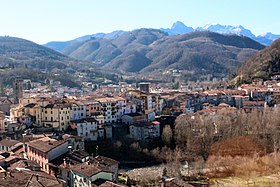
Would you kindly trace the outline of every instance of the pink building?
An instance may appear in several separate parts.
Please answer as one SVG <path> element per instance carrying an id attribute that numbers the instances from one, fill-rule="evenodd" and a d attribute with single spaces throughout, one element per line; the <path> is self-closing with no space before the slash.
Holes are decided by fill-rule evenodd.
<path id="1" fill-rule="evenodd" d="M 99 102 L 95 101 L 84 101 L 84 103 L 86 107 L 86 117 L 92 117 L 100 114 L 101 112 L 101 104 Z"/>
<path id="2" fill-rule="evenodd" d="M 28 159 L 36 162 L 41 166 L 43 171 L 50 174 L 49 162 L 53 160 L 63 154 L 67 152 L 68 152 L 68 142 L 66 141 L 60 141 L 47 137 L 46 137 L 34 140 L 27 143 L 27 155 Z"/>

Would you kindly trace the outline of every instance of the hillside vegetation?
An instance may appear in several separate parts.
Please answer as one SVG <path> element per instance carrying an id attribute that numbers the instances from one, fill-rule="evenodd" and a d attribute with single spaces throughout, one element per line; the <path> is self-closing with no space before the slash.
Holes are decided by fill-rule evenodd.
<path id="1" fill-rule="evenodd" d="M 259 52 L 252 57 L 240 66 L 235 76 L 234 83 L 250 82 L 255 78 L 261 78 L 265 80 L 269 79 L 272 77 L 271 76 L 280 74 L 280 39 L 278 39 L 269 46 Z"/>
<path id="2" fill-rule="evenodd" d="M 74 72 L 82 72 L 87 74 L 87 78 L 97 79 L 100 78 L 110 78 L 111 80 L 116 77 L 110 72 L 98 69 L 99 68 L 91 68 L 92 66 L 90 63 L 72 58 L 53 50 L 30 41 L 24 39 L 13 37 L 0 37 L 0 77 L 1 75 L 0 83 L 6 85 L 11 85 L 13 81 L 17 78 L 31 79 L 33 81 L 40 82 L 44 82 L 46 78 L 51 78 L 56 81 L 60 81 L 64 85 L 72 87 L 76 87 L 79 86 L 78 79 L 74 77 Z"/>
<path id="3" fill-rule="evenodd" d="M 62 53 L 76 59 L 90 61 L 92 66 L 108 69 L 117 70 L 124 73 L 128 72 L 133 73 L 158 73 L 173 69 L 178 69 L 198 78 L 201 76 L 209 74 L 218 77 L 223 77 L 236 70 L 240 63 L 246 60 L 259 50 L 264 48 L 264 46 L 247 37 L 234 35 L 225 35 L 204 31 L 193 32 L 182 35 L 168 36 L 165 32 L 154 29 L 139 29 L 130 32 L 126 32 L 121 35 L 111 39 L 105 38 L 100 38 L 92 37 L 85 40 L 78 40 L 72 42 L 62 50 Z"/>

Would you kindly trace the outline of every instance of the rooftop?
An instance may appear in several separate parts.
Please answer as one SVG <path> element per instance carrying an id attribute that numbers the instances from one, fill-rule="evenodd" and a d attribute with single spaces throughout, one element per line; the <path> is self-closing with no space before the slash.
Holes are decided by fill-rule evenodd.
<path id="1" fill-rule="evenodd" d="M 74 165 L 71 165 L 70 169 L 71 168 L 73 172 L 76 172 L 86 176 L 90 177 L 102 171 L 102 169 L 93 164 L 90 164 L 89 162 L 86 162 L 78 164 Z"/>
<path id="2" fill-rule="evenodd" d="M 30 103 L 24 106 L 26 108 L 32 108 L 36 106 L 38 104 L 34 103 Z"/>
<path id="3" fill-rule="evenodd" d="M 66 108 L 70 107 L 70 104 L 68 103 L 57 103 L 53 104 L 49 104 L 44 107 L 45 108 Z"/>
<path id="4" fill-rule="evenodd" d="M 9 168 L 9 170 L 14 170 L 18 168 L 41 168 L 40 166 L 37 162 L 30 160 L 20 160 L 17 162 L 12 164 Z"/>
<path id="5" fill-rule="evenodd" d="M 94 161 L 104 165 L 107 166 L 118 164 L 119 164 L 119 162 L 111 158 L 110 158 L 103 156 L 99 155 L 95 157 L 94 156 L 93 161 Z"/>
<path id="6" fill-rule="evenodd" d="M 92 186 L 93 187 L 126 187 L 123 185 L 117 184 L 110 181 L 102 180 L 104 179 L 97 179 Z"/>
<path id="7" fill-rule="evenodd" d="M 45 138 L 42 138 L 28 142 L 27 144 L 31 147 L 32 147 L 43 152 L 48 152 L 53 149 L 62 144 L 66 142 L 61 140 L 61 141 L 53 139 L 48 137 L 43 137 Z"/>
<path id="8" fill-rule="evenodd" d="M 4 172 L 0 173 L 1 182 L 0 186 L 11 187 L 23 187 L 21 186 L 30 187 L 39 187 L 46 186 L 44 187 L 58 186 L 62 186 L 60 187 L 64 186 L 58 182 L 56 178 L 41 171 L 36 171 L 36 172 L 25 170 L 17 171 L 19 170 L 14 170 L 7 172 L 8 173 Z"/>
<path id="9" fill-rule="evenodd" d="M 8 147 L 11 147 L 19 143 L 22 143 L 16 140 L 8 139 L 4 139 L 0 141 L 0 145 Z"/>

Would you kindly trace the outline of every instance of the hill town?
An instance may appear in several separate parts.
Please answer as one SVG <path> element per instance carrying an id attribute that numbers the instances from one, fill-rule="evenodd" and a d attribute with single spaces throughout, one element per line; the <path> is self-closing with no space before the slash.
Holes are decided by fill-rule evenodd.
<path id="1" fill-rule="evenodd" d="M 223 1 L 205 1 L 198 6 L 192 1 L 160 2 L 143 0 L 139 2 L 117 1 L 73 1 L 23 2 L 15 0 L 12 6 L 6 2 L 1 2 L 0 13 L 1 32 L 0 41 L 0 187 L 148 187 L 152 186 L 171 187 L 212 187 L 280 186 L 280 35 L 272 33 L 279 31 L 275 12 L 278 2 L 271 3 L 269 7 L 258 2 L 250 3 L 244 1 L 235 6 L 239 0 L 229 5 Z M 183 22 L 177 21 L 169 28 L 159 28 L 166 20 L 185 17 L 195 26 L 186 26 Z M 221 23 L 227 22 L 238 26 L 218 24 L 200 25 L 205 22 L 213 22 L 213 18 Z M 96 34 L 84 35 L 86 30 Z M 156 25 L 151 28 L 143 28 L 142 24 L 147 26 Z M 112 32 L 95 32 L 99 29 Z M 40 40 L 42 45 L 32 42 Z M 253 30 L 246 29 L 249 25 Z M 18 15 L 14 20 L 13 14 Z M 272 32 L 260 33 L 267 30 Z"/>
<path id="2" fill-rule="evenodd" d="M 148 159 L 154 163 L 171 163 L 187 161 L 191 165 L 196 162 L 189 154 L 201 155 L 205 162 L 212 153 L 210 148 L 203 153 L 194 151 L 197 147 L 191 152 L 179 154 L 175 160 L 170 160 L 166 157 L 159 158 L 162 153 L 158 153 L 154 150 L 166 149 L 174 153 L 181 146 L 179 142 L 180 138 L 177 131 L 183 123 L 187 123 L 188 115 L 190 119 L 207 118 L 208 134 L 214 140 L 207 142 L 211 148 L 217 141 L 215 137 L 222 139 L 232 137 L 223 133 L 223 126 L 217 118 L 222 114 L 223 118 L 228 114 L 252 115 L 270 110 L 278 112 L 280 101 L 280 75 L 274 75 L 270 80 L 254 79 L 251 84 L 242 84 L 234 89 L 214 89 L 202 91 L 193 91 L 181 85 L 177 89 L 165 88 L 160 88 L 157 84 L 146 82 L 135 84 L 120 82 L 118 84 L 96 85 L 85 83 L 82 89 L 63 87 L 60 82 L 49 79 L 43 84 L 26 79 L 15 79 L 12 89 L 5 89 L 7 97 L 1 97 L 0 137 L 1 167 L 5 176 L 1 181 L 8 184 L 17 183 L 26 183 L 60 184 L 65 183 L 70 186 L 93 186 L 104 180 L 107 184 L 120 183 L 120 171 L 125 168 L 149 165 Z M 128 140 L 131 145 L 125 154 L 136 154 L 124 156 L 112 153 L 108 148 L 114 150 L 122 147 Z M 205 127 L 198 123 L 193 123 L 192 128 L 200 134 L 193 133 L 190 138 L 200 137 Z M 252 129 L 243 127 L 240 135 L 257 133 Z M 129 175 L 124 175 L 126 179 L 118 186 L 126 185 Z M 177 179 L 172 180 L 166 179 L 161 183 L 172 182 L 176 183 Z M 131 177 L 130 182 L 135 183 L 140 182 Z M 186 177 L 191 175 L 180 173 Z M 101 152 L 106 156 L 100 156 Z M 277 143 L 274 148 L 278 149 Z M 191 172 L 196 168 L 192 167 Z M 145 157 L 140 155 L 145 153 Z M 14 181 L 14 176 L 18 176 Z"/>

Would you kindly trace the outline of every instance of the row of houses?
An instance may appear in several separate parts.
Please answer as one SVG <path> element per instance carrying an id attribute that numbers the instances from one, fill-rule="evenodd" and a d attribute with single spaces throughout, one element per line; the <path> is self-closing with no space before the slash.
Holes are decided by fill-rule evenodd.
<path id="1" fill-rule="evenodd" d="M 184 113 L 192 113 L 215 106 L 223 104 L 238 108 L 243 108 L 249 111 L 256 108 L 262 108 L 272 106 L 277 106 L 280 101 L 279 86 L 271 85 L 266 86 L 262 85 L 243 85 L 235 90 L 210 90 L 198 93 L 173 91 L 168 93 L 156 92 L 158 93 L 150 93 L 146 83 L 141 90 L 130 90 L 120 93 L 120 96 L 92 96 L 76 97 L 70 96 L 66 97 L 48 96 L 50 97 L 36 96 L 31 96 L 19 98 L 19 104 L 10 106 L 10 117 L 4 116 L 0 114 L 0 131 L 15 130 L 24 130 L 30 126 L 35 127 L 45 127 L 63 131 L 70 129 L 76 131 L 77 135 L 82 136 L 88 140 L 95 141 L 107 139 L 112 139 L 114 135 L 113 131 L 113 127 L 117 125 L 127 125 L 129 130 L 128 136 L 138 140 L 148 139 L 154 137 L 150 135 L 147 138 L 147 131 L 157 132 L 158 126 L 155 121 L 155 117 L 162 114 L 173 115 L 178 115 Z M 127 123 L 127 119 L 131 119 L 132 123 Z M 144 119 L 140 122 L 138 122 L 140 117 Z M 156 133 L 158 138 L 160 133 Z"/>
<path id="2" fill-rule="evenodd" d="M 1 126 L 1 131 L 7 131 L 14 124 L 16 131 L 24 130 L 30 127 L 41 128 L 39 127 L 51 128 L 55 130 L 64 131 L 70 130 L 76 132 L 78 136 L 81 136 L 90 141 L 95 141 L 109 139 L 113 139 L 113 126 L 117 124 L 126 126 L 130 130 L 128 134 L 132 139 L 142 140 L 160 136 L 159 130 L 157 130 L 156 136 L 150 136 L 144 135 L 148 129 L 159 129 L 159 125 L 155 121 L 156 114 L 160 114 L 163 110 L 164 104 L 163 100 L 157 95 L 136 91 L 123 94 L 123 96 L 83 97 L 79 98 L 73 97 L 65 97 L 61 98 L 55 97 L 29 97 L 19 98 L 19 104 L 11 106 L 9 120 L 6 124 Z M 135 131 L 130 129 L 139 129 L 140 134 L 137 136 L 133 135 Z M 139 116 L 145 120 L 140 121 L 134 120 Z M 2 121 L 4 123 L 5 116 Z"/>

